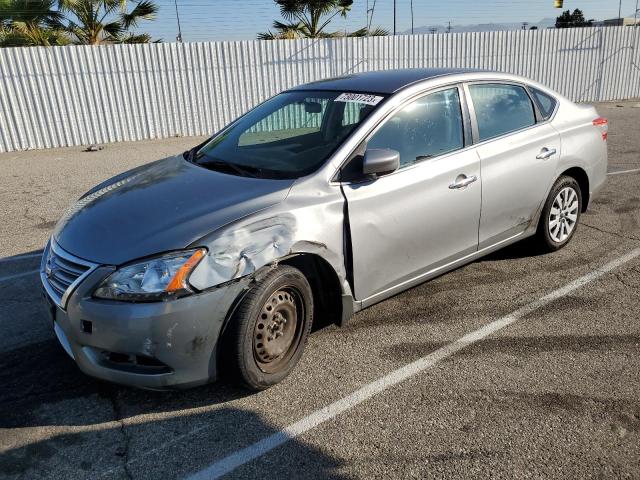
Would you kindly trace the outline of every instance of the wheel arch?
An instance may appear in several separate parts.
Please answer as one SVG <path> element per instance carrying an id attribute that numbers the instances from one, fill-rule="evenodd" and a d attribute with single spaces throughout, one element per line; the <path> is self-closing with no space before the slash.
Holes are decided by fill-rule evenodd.
<path id="1" fill-rule="evenodd" d="M 587 209 L 590 199 L 589 184 L 590 186 L 589 179 L 587 172 L 583 168 L 578 166 L 574 166 L 563 171 L 558 178 L 561 176 L 568 176 L 575 179 L 579 184 L 582 196 L 582 205 L 581 212 L 584 213 Z"/>
<path id="2" fill-rule="evenodd" d="M 314 330 L 334 323 L 340 325 L 345 321 L 345 313 L 348 317 L 353 312 L 349 312 L 342 301 L 344 294 L 338 274 L 330 263 L 320 255 L 313 253 L 296 253 L 278 261 L 278 264 L 288 265 L 299 269 L 307 279 L 311 287 L 314 299 Z"/>
<path id="3" fill-rule="evenodd" d="M 218 341 L 222 338 L 230 320 L 235 311 L 250 289 L 252 278 L 259 277 L 279 264 L 292 266 L 300 270 L 310 284 L 314 299 L 314 325 L 322 327 L 334 323 L 342 326 L 353 313 L 353 300 L 350 292 L 343 292 L 338 274 L 328 261 L 318 254 L 306 252 L 302 253 L 295 253 L 264 266 L 249 276 L 235 281 L 245 284 L 239 292 L 224 318 Z"/>

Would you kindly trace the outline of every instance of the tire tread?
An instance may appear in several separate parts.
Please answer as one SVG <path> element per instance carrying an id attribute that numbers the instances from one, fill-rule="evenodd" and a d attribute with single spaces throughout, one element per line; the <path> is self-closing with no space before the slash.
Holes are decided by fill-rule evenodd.
<path id="1" fill-rule="evenodd" d="M 263 390 L 280 381 L 288 375 L 300 358 L 307 342 L 313 320 L 313 301 L 311 288 L 305 276 L 296 268 L 286 265 L 280 265 L 267 272 L 255 281 L 240 303 L 231 317 L 227 328 L 221 340 L 221 369 L 224 369 L 224 373 L 231 381 L 251 390 Z M 286 284 L 292 284 L 302 288 L 301 294 L 305 303 L 306 319 L 298 349 L 286 371 L 271 374 L 267 374 L 259 370 L 253 363 L 253 346 L 251 342 L 247 342 L 247 331 L 253 332 L 256 308 L 260 309 L 265 295 Z"/>

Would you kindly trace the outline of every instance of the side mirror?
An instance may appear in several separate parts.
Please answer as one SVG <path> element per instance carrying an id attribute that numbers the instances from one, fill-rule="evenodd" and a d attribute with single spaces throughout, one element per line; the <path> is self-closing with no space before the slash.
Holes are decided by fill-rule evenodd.
<path id="1" fill-rule="evenodd" d="M 381 174 L 390 173 L 397 170 L 400 165 L 400 155 L 398 151 L 390 149 L 367 149 L 365 152 L 363 164 L 363 174 Z"/>

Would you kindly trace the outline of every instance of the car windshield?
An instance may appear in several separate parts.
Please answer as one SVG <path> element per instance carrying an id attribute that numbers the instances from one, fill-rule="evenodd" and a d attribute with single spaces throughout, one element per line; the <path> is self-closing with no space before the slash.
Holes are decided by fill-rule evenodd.
<path id="1" fill-rule="evenodd" d="M 379 95 L 325 91 L 290 91 L 276 96 L 248 112 L 220 134 L 214 137 L 199 149 L 195 148 L 189 155 L 189 159 L 201 166 L 231 174 L 264 178 L 297 178 L 316 171 L 336 149 L 385 97 Z"/>

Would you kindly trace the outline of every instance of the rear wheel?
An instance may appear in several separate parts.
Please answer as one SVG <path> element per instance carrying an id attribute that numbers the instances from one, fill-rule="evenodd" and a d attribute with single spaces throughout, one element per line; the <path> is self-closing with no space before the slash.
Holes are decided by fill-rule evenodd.
<path id="1" fill-rule="evenodd" d="M 311 288 L 304 275 L 298 269 L 288 266 L 279 266 L 254 283 L 232 317 L 221 346 L 224 353 L 221 368 L 229 373 L 244 386 L 253 390 L 262 390 L 282 380 L 290 373 L 301 358 L 312 324 L 313 298 Z"/>
<path id="2" fill-rule="evenodd" d="M 552 188 L 541 215 L 536 236 L 539 247 L 546 251 L 552 252 L 564 247 L 572 238 L 576 230 L 582 207 L 582 193 L 578 183 L 573 177 L 561 176 L 556 182 Z"/>

